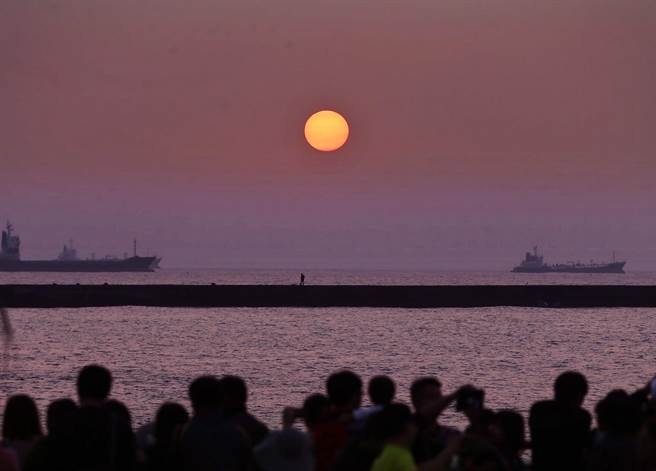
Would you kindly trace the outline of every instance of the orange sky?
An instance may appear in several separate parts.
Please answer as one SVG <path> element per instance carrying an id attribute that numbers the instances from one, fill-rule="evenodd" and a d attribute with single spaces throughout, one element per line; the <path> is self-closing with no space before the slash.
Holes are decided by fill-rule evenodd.
<path id="1" fill-rule="evenodd" d="M 123 243 L 137 233 L 166 258 L 164 265 L 230 266 L 386 266 L 403 268 L 452 266 L 503 267 L 537 241 L 557 256 L 583 252 L 604 257 L 612 247 L 629 254 L 639 266 L 656 269 L 656 144 L 653 136 L 656 119 L 656 4 L 650 0 L 583 0 L 568 2 L 425 0 L 387 1 L 229 0 L 113 0 L 10 0 L 0 3 L 0 159 L 3 181 L 0 191 L 0 218 L 12 217 L 24 237 L 25 255 L 49 256 L 72 235 L 90 251 L 123 251 Z M 315 153 L 303 140 L 303 121 L 311 113 L 326 106 L 344 113 L 351 127 L 351 139 L 343 151 L 330 155 Z"/>

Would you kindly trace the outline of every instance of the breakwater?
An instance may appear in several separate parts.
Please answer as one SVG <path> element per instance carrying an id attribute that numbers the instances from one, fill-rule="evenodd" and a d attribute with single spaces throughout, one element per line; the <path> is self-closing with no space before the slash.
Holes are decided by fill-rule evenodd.
<path id="1" fill-rule="evenodd" d="M 57 285 L 0 285 L 0 306 L 23 308 L 95 307 L 112 306 L 213 307 L 361 307 L 418 308 L 508 306 L 565 308 L 602 307 L 656 307 L 656 286 L 594 285 L 487 285 L 465 286 L 461 285 L 421 286 L 339 285 L 299 286 L 295 285 Z"/>

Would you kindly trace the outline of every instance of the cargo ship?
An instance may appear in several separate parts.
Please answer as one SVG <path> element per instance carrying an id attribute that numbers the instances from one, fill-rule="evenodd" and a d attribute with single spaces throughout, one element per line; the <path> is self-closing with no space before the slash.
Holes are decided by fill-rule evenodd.
<path id="1" fill-rule="evenodd" d="M 7 223 L 6 229 L 2 233 L 0 252 L 0 272 L 151 272 L 159 268 L 159 263 L 161 259 L 155 256 L 137 256 L 136 240 L 133 247 L 133 256 L 129 257 L 127 255 L 122 259 L 108 256 L 102 259 L 79 259 L 76 250 L 71 243 L 64 246 L 58 257 L 53 260 L 20 260 L 20 237 L 14 233 L 11 223 Z"/>
<path id="2" fill-rule="evenodd" d="M 533 253 L 526 252 L 524 260 L 517 266 L 513 268 L 512 272 L 527 273 L 549 273 L 551 272 L 562 273 L 624 273 L 624 267 L 627 261 L 616 261 L 614 253 L 612 262 L 602 263 L 597 263 L 591 262 L 587 264 L 578 262 L 572 262 L 561 264 L 548 264 L 544 262 L 543 256 L 538 254 L 537 246 L 533 248 Z"/>

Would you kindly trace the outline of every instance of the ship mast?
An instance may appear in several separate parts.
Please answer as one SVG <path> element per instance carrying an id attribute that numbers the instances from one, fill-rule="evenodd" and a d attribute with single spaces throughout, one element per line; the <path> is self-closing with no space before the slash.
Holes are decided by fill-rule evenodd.
<path id="1" fill-rule="evenodd" d="M 133 241 L 133 256 L 136 257 L 137 257 L 137 241 L 135 238 Z"/>

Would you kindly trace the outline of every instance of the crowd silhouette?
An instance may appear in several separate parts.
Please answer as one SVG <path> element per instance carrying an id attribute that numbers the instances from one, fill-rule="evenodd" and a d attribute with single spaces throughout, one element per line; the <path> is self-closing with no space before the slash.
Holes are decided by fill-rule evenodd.
<path id="1" fill-rule="evenodd" d="M 0 471 L 221 471 L 225 470 L 284 471 L 370 470 L 374 471 L 451 470 L 474 471 L 568 470 L 647 471 L 656 470 L 656 380 L 635 391 L 613 390 L 595 405 L 594 417 L 582 406 L 589 389 L 584 375 L 567 370 L 555 379 L 552 398 L 536 402 L 530 409 L 527 423 L 517 410 L 491 410 L 485 406 L 485 391 L 468 384 L 451 393 L 443 393 L 440 381 L 434 377 L 417 377 L 410 389 L 411 406 L 396 401 L 396 384 L 387 376 L 375 376 L 368 381 L 369 405 L 363 407 L 364 384 L 359 376 L 348 370 L 337 371 L 327 378 L 324 392 L 309 395 L 300 407 L 283 408 L 280 429 L 271 430 L 248 411 L 248 386 L 239 376 L 200 376 L 189 385 L 190 412 L 178 403 L 163 403 L 151 423 L 135 429 L 127 406 L 111 397 L 112 377 L 109 370 L 99 365 L 86 365 L 77 376 L 77 402 L 69 398 L 55 400 L 47 406 L 44 432 L 36 403 L 29 395 L 17 394 L 5 399 L 0 447 Z M 442 424 L 439 417 L 451 406 L 466 416 L 467 426 L 462 430 Z"/>

